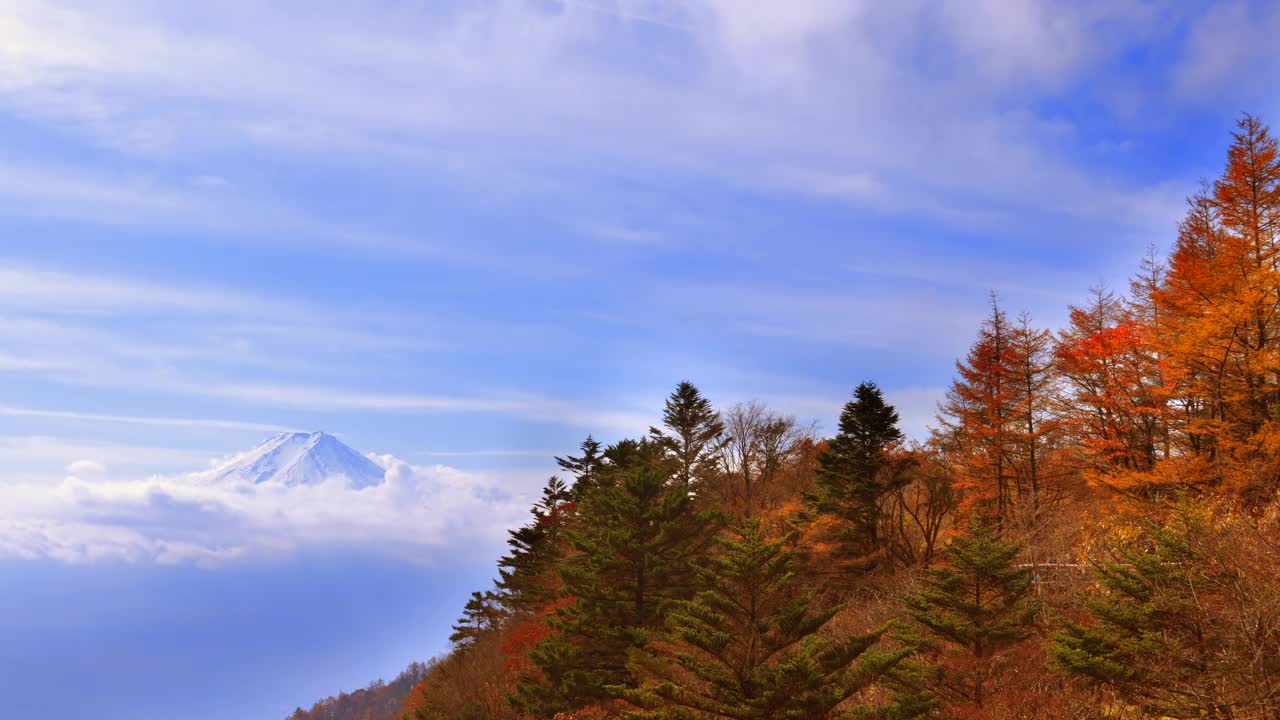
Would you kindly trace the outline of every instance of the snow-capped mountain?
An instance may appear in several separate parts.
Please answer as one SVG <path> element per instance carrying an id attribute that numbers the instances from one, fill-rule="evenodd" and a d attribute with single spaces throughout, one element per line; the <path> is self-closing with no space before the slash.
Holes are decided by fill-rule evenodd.
<path id="1" fill-rule="evenodd" d="M 383 468 L 332 436 L 323 432 L 305 433 L 281 432 L 254 449 L 236 456 L 210 472 L 213 481 L 261 483 L 278 483 L 288 486 L 316 484 L 337 476 L 345 478 L 353 487 L 360 488 L 380 484 L 385 476 Z"/>

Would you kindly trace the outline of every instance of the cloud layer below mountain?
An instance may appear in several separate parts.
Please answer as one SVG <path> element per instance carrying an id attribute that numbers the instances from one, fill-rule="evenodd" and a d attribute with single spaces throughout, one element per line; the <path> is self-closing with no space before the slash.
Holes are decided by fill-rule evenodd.
<path id="1" fill-rule="evenodd" d="M 0 556 L 52 559 L 70 563 L 113 561 L 198 564 L 207 566 L 291 552 L 307 546 L 367 546 L 427 562 L 435 555 L 423 549 L 448 547 L 450 558 L 473 551 L 487 554 L 500 545 L 504 529 L 519 523 L 528 499 L 513 493 L 498 476 L 464 472 L 444 465 L 415 466 L 388 455 L 371 457 L 387 470 L 383 484 L 357 490 L 338 477 L 319 484 L 288 487 L 273 483 L 259 484 L 210 482 L 207 473 L 129 480 L 92 478 L 95 468 L 76 467 L 84 475 L 70 475 L 55 483 L 28 482 L 0 485 Z"/>

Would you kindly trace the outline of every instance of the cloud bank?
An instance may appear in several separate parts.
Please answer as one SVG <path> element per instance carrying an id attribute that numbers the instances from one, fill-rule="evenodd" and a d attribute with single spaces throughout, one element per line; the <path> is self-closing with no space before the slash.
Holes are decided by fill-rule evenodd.
<path id="1" fill-rule="evenodd" d="M 519 523 L 527 509 L 527 497 L 509 488 L 497 477 L 460 471 L 444 465 L 414 466 L 389 455 L 369 456 L 387 470 L 383 484 L 361 489 L 352 488 L 340 477 L 317 484 L 288 487 L 277 484 L 222 483 L 210 481 L 208 473 L 129 480 L 93 479 L 102 466 L 82 460 L 68 468 L 76 473 L 55 482 L 0 483 L 0 556 L 78 563 L 113 561 L 214 566 L 236 561 L 258 559 L 315 547 L 348 547 L 371 548 L 428 563 L 445 547 L 453 558 L 475 552 L 488 554 L 500 545 L 505 529 Z"/>

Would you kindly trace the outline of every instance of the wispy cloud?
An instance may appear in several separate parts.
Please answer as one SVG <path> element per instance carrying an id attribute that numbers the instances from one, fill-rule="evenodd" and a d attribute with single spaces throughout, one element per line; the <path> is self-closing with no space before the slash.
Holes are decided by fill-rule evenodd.
<path id="1" fill-rule="evenodd" d="M 51 419 L 95 423 L 138 425 L 165 428 L 200 428 L 242 430 L 260 432 L 279 432 L 297 430 L 286 426 L 264 423 L 230 420 L 149 416 L 120 415 L 44 409 L 27 407 L 0 406 L 0 416 Z"/>
<path id="2" fill-rule="evenodd" d="M 646 3 L 643 11 L 612 1 L 545 4 L 507 0 L 392 11 L 357 23 L 322 5 L 302 16 L 283 6 L 220 6 L 219 12 L 191 10 L 200 22 L 169 22 L 142 4 L 126 3 L 89 8 L 18 2 L 7 13 L 9 105 L 17 111 L 74 127 L 116 148 L 146 155 L 212 154 L 225 145 L 246 143 L 364 163 L 385 158 L 517 195 L 576 174 L 570 193 L 595 180 L 588 168 L 609 156 L 612 168 L 690 172 L 731 181 L 782 174 L 820 179 L 793 188 L 907 212 L 946 211 L 956 200 L 993 210 L 1053 199 L 1065 213 L 1094 206 L 1095 185 L 1034 106 L 1106 66 L 1163 13 L 1138 2 L 1048 3 L 854 3 L 813 0 L 764 6 L 719 0 Z"/>

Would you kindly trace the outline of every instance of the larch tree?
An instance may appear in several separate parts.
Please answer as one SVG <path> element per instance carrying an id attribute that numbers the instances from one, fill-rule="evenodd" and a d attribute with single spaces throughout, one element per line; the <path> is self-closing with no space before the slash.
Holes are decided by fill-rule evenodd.
<path id="1" fill-rule="evenodd" d="M 957 488 L 962 496 L 962 508 L 966 514 L 976 512 L 1002 522 L 1012 514 L 1015 499 L 1013 457 L 1016 437 L 1011 425 L 1017 399 L 1016 386 L 1013 380 L 1016 362 L 1012 347 L 1012 328 L 994 293 L 991 298 L 991 309 L 965 359 L 956 363 L 957 376 L 939 409 L 940 428 L 935 433 L 934 442 L 954 458 L 957 469 Z"/>
<path id="2" fill-rule="evenodd" d="M 1053 499 L 1051 481 L 1057 480 L 1062 472 L 1055 465 L 1054 451 L 1058 449 L 1060 423 L 1054 411 L 1057 381 L 1053 360 L 1053 338 L 1049 331 L 1034 326 L 1028 314 L 1022 313 L 1012 327 L 1009 336 L 1011 406 L 1009 416 L 1014 477 L 1014 507 L 1024 524 L 1034 527 L 1044 506 Z"/>
<path id="3" fill-rule="evenodd" d="M 1209 187 L 1192 197 L 1171 256 L 1163 288 L 1154 297 L 1161 316 L 1157 348 L 1170 365 L 1171 381 L 1188 413 L 1180 438 L 1186 460 L 1178 463 L 1184 476 L 1201 483 L 1224 484 L 1257 499 L 1276 489 L 1276 469 L 1264 447 L 1275 440 L 1275 419 L 1280 411 L 1280 262 L 1280 152 L 1266 125 L 1248 114 L 1239 120 L 1223 174 Z"/>
<path id="4" fill-rule="evenodd" d="M 1111 292 L 1095 287 L 1090 305 L 1069 307 L 1069 326 L 1059 333 L 1054 356 L 1063 387 L 1057 410 L 1065 432 L 1080 450 L 1090 480 L 1123 492 L 1139 491 L 1153 481 L 1148 474 L 1164 451 L 1164 429 L 1167 418 L 1158 359 L 1149 341 L 1149 326 Z"/>

